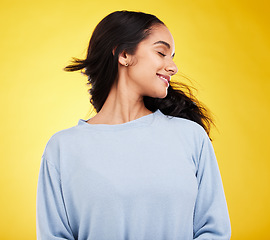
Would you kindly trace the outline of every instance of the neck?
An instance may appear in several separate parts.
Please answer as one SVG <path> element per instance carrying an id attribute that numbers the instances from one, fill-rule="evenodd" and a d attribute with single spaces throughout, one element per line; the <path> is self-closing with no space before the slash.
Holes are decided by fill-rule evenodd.
<path id="1" fill-rule="evenodd" d="M 102 108 L 96 115 L 96 116 L 89 120 L 89 123 L 117 124 L 128 122 L 149 114 L 153 113 L 145 107 L 143 100 L 143 96 L 136 92 L 136 87 L 128 85 L 126 80 L 122 78 L 121 81 L 118 79 L 113 86 Z"/>

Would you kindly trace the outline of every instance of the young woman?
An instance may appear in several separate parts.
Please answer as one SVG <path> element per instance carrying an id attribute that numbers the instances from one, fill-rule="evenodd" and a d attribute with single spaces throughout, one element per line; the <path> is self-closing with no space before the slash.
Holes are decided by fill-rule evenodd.
<path id="1" fill-rule="evenodd" d="M 194 98 L 184 93 L 171 78 L 178 70 L 173 60 L 175 47 L 173 38 L 167 27 L 155 16 L 140 12 L 118 11 L 108 15 L 96 26 L 90 41 L 87 56 L 84 60 L 77 59 L 64 70 L 71 71 L 81 70 L 88 78 L 90 86 L 91 102 L 97 111 L 96 115 L 88 120 L 79 120 L 78 125 L 54 134 L 47 144 L 42 159 L 38 182 L 37 203 L 37 237 L 42 240 L 65 239 L 88 240 L 172 240 L 211 239 L 220 240 L 230 239 L 230 222 L 220 174 L 212 145 L 208 135 L 211 121 L 202 105 Z"/>

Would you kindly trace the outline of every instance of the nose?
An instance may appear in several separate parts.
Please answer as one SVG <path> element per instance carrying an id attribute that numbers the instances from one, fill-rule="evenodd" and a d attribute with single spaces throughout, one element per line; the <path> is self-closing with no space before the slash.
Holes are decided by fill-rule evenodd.
<path id="1" fill-rule="evenodd" d="M 178 69 L 176 65 L 173 60 L 174 59 L 170 59 L 170 61 L 169 59 L 165 69 L 171 76 L 176 74 L 178 71 Z"/>

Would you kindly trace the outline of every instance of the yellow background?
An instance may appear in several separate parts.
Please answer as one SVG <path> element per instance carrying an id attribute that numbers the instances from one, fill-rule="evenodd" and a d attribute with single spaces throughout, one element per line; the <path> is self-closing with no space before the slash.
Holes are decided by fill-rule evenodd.
<path id="1" fill-rule="evenodd" d="M 41 156 L 46 143 L 52 134 L 62 129 L 76 125 L 79 118 L 88 119 L 90 110 L 89 97 L 87 92 L 86 79 L 79 73 L 67 73 L 61 70 L 72 57 L 84 57 L 89 39 L 95 25 L 107 14 L 116 10 L 139 10 L 155 14 L 166 23 L 175 38 L 176 48 L 175 60 L 179 70 L 179 80 L 182 73 L 192 80 L 192 85 L 198 89 L 196 96 L 210 108 L 216 120 L 217 130 L 213 130 L 213 142 L 221 172 L 231 219 L 233 240 L 269 239 L 270 217 L 270 174 L 269 143 L 270 57 L 269 8 L 267 1 L 199 0 L 135 1 L 117 0 L 113 1 L 69 0 L 62 1 L 52 0 L 43 1 L 33 0 L 1 0 L 0 16 L 1 34 L 0 40 L 1 52 L 0 64 L 1 134 L 0 156 L 1 162 L 0 181 L 1 185 L 0 210 L 0 239 L 35 239 L 36 189 Z"/>

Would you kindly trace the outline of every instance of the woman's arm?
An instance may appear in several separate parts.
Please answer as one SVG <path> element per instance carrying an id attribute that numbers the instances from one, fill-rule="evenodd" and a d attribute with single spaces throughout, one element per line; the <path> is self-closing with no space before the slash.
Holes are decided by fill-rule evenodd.
<path id="1" fill-rule="evenodd" d="M 221 178 L 217 162 L 213 148 L 209 138 L 205 133 L 203 141 L 197 169 L 198 193 L 194 213 L 194 236 L 193 238 L 197 240 L 229 240 L 231 236 L 231 229 L 228 211 L 224 192 Z"/>
<path id="2" fill-rule="evenodd" d="M 66 239 L 70 240 L 74 240 L 74 239 L 69 223 L 66 211 L 62 194 L 61 183 L 59 173 L 52 163 L 43 156 L 42 159 L 38 182 L 37 195 L 37 239 L 40 240 L 62 240 Z"/>

